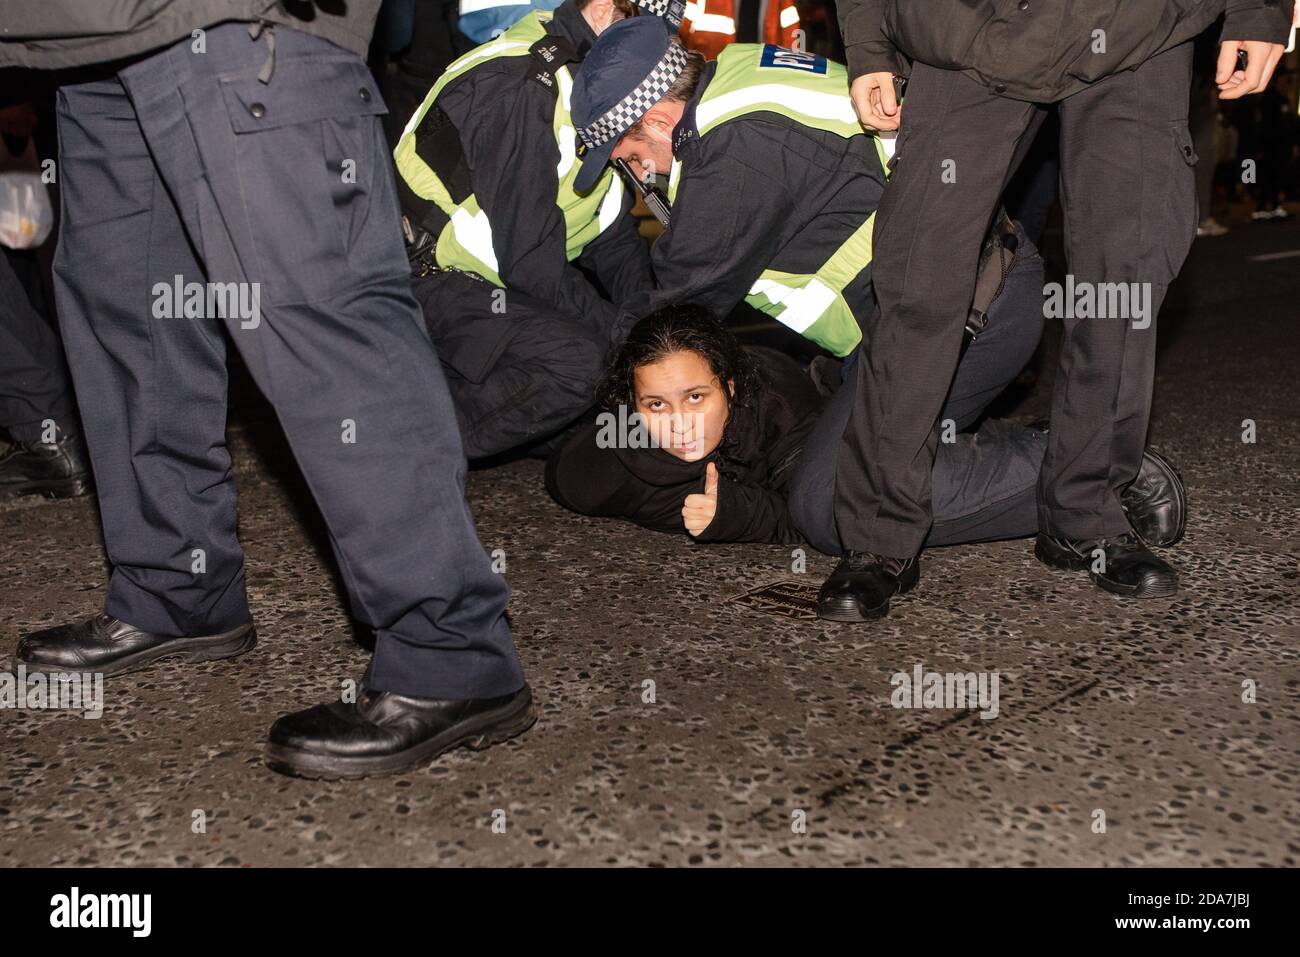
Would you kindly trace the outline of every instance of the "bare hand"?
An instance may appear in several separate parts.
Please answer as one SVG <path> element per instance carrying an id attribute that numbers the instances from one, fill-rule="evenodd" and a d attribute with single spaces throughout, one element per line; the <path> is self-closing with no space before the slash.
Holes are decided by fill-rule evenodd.
<path id="1" fill-rule="evenodd" d="M 1268 86 L 1274 71 L 1284 52 L 1284 45 L 1260 41 L 1226 40 L 1221 42 L 1215 79 L 1221 99 L 1229 100 L 1264 91 Z M 1245 51 L 1247 58 L 1245 71 L 1237 68 L 1238 50 Z"/>
<path id="2" fill-rule="evenodd" d="M 713 462 L 708 462 L 706 468 L 706 485 L 704 494 L 695 493 L 687 496 L 682 509 L 683 520 L 687 531 L 693 536 L 698 536 L 710 525 L 715 516 L 717 507 L 719 478 L 718 472 Z"/>
<path id="3" fill-rule="evenodd" d="M 860 122 L 865 128 L 875 130 L 898 130 L 901 120 L 901 109 L 897 102 L 892 73 L 885 71 L 865 74 L 852 81 L 850 92 L 854 107 Z"/>

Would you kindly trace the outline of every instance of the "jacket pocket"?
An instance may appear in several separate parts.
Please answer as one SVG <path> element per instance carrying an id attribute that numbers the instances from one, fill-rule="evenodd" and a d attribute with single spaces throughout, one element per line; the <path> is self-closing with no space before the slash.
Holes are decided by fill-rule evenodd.
<path id="1" fill-rule="evenodd" d="M 327 299 L 345 290 L 354 279 L 349 274 L 348 261 L 358 223 L 363 222 L 376 163 L 387 162 L 377 118 L 387 110 L 359 58 L 341 56 L 305 59 L 277 58 L 269 83 L 260 83 L 254 71 L 220 77 L 222 94 L 234 134 L 238 182 L 255 252 L 256 277 L 266 301 L 279 304 L 312 302 Z"/>

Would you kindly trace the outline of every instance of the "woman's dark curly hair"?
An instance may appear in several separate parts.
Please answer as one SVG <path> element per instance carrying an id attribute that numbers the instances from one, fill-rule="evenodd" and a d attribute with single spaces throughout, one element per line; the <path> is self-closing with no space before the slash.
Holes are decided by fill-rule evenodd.
<path id="1" fill-rule="evenodd" d="M 635 324 L 613 361 L 597 385 L 596 397 L 599 404 L 607 410 L 615 410 L 622 404 L 630 410 L 635 408 L 635 372 L 639 367 L 656 362 L 677 352 L 690 351 L 700 355 L 725 389 L 728 382 L 734 382 L 734 394 L 728 397 L 728 426 L 734 420 L 737 410 L 750 408 L 756 400 L 760 384 L 759 373 L 753 360 L 730 331 L 701 306 L 678 305 L 666 307 L 641 319 Z M 723 445 L 728 443 L 724 432 Z"/>

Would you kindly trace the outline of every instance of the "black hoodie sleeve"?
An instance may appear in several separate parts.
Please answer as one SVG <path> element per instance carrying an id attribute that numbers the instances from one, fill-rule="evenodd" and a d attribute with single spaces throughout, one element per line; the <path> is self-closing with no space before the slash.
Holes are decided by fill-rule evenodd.
<path id="1" fill-rule="evenodd" d="M 560 505 L 584 515 L 623 518 L 655 531 L 685 533 L 681 510 L 686 495 L 703 489 L 703 464 L 699 465 L 695 475 L 688 468 L 682 471 L 682 481 L 668 484 L 653 484 L 635 473 L 623 462 L 617 450 L 597 446 L 598 426 L 594 423 L 576 433 L 549 457 L 545 477 L 547 490 Z M 645 454 L 665 454 L 652 450 L 645 450 Z"/>
<path id="2" fill-rule="evenodd" d="M 804 540 L 791 520 L 785 496 L 764 487 L 738 483 L 719 475 L 717 511 L 713 520 L 696 539 L 701 542 L 748 542 L 778 544 L 801 544 Z"/>

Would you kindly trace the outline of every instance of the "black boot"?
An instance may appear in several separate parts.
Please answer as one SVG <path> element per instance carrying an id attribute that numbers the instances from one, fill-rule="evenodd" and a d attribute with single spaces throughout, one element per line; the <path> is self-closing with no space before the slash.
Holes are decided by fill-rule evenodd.
<path id="1" fill-rule="evenodd" d="M 1136 479 L 1121 493 L 1121 505 L 1133 529 L 1148 547 L 1167 547 L 1176 544 L 1184 536 L 1187 520 L 1187 499 L 1185 487 L 1177 471 L 1163 456 L 1148 449 L 1144 454 L 1142 465 Z"/>
<path id="2" fill-rule="evenodd" d="M 822 586 L 817 599 L 817 616 L 822 619 L 844 622 L 863 622 L 887 616 L 892 595 L 909 592 L 919 581 L 919 558 L 897 559 L 861 552 L 846 552 L 834 571 Z"/>
<path id="3" fill-rule="evenodd" d="M 141 669 L 161 659 L 180 656 L 195 662 L 234 657 L 255 647 L 256 633 L 252 624 L 248 623 L 222 633 L 198 636 L 167 636 L 145 631 L 106 614 L 102 613 L 84 620 L 30 633 L 20 637 L 15 656 L 31 671 L 46 673 L 100 673 L 107 676 Z"/>
<path id="4" fill-rule="evenodd" d="M 86 495 L 92 490 L 92 477 L 86 449 L 81 435 L 63 437 L 54 443 L 24 442 L 11 443 L 0 455 L 0 499 L 29 494 L 43 495 L 48 498 L 65 498 Z"/>
<path id="5" fill-rule="evenodd" d="M 1070 540 L 1039 533 L 1035 548 L 1035 556 L 1045 564 L 1056 569 L 1077 571 L 1086 569 L 1094 583 L 1105 591 L 1131 598 L 1157 598 L 1170 597 L 1178 591 L 1178 576 L 1173 568 L 1152 553 L 1135 533 L 1131 532 L 1117 538 L 1093 540 Z"/>
<path id="6" fill-rule="evenodd" d="M 280 717 L 270 728 L 265 760 L 273 770 L 292 776 L 331 779 L 398 773 L 428 762 L 462 744 L 478 751 L 527 731 L 537 719 L 528 685 L 513 694 L 487 699 L 447 700 L 415 698 L 392 693 L 363 690 L 357 703 L 332 702 Z"/>

